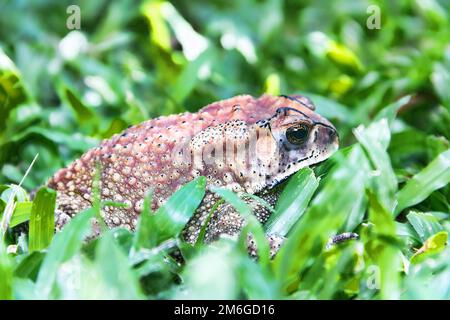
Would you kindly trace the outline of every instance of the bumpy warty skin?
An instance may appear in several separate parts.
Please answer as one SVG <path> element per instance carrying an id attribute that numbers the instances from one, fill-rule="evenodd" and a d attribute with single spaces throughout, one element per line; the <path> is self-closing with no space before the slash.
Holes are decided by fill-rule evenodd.
<path id="1" fill-rule="evenodd" d="M 242 95 L 210 104 L 196 113 L 186 113 L 152 119 L 127 129 L 123 133 L 115 135 L 89 151 L 65 168 L 57 172 L 48 182 L 48 186 L 57 190 L 56 226 L 58 230 L 75 214 L 91 205 L 93 182 L 97 168 L 101 169 L 100 184 L 101 200 L 126 203 L 127 207 L 108 206 L 102 209 L 102 215 L 107 226 L 112 227 L 122 226 L 131 230 L 135 229 L 138 217 L 143 208 L 143 198 L 149 189 L 153 190 L 153 211 L 163 205 L 170 195 L 186 183 L 199 176 L 207 177 L 207 193 L 200 206 L 182 234 L 187 241 L 194 242 L 208 213 L 219 197 L 208 190 L 210 186 L 222 186 L 234 191 L 260 195 L 274 205 L 279 193 L 266 192 L 303 167 L 325 160 L 338 148 L 338 139 L 334 127 L 325 119 L 316 113 L 310 100 L 302 96 L 276 96 L 264 95 L 256 99 L 248 95 Z M 219 207 L 208 226 L 207 241 L 211 241 L 223 233 L 236 234 L 244 222 L 229 204 L 224 204 Z M 307 126 L 309 131 L 306 141 L 300 145 L 292 144 L 286 137 L 287 129 L 300 123 Z M 269 211 L 254 200 L 247 199 L 258 219 L 264 223 L 269 216 Z"/>

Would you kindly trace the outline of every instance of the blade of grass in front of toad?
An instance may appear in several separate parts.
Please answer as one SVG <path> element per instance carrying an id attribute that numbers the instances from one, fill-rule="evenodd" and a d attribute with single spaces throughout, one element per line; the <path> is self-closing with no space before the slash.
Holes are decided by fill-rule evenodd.
<path id="1" fill-rule="evenodd" d="M 270 217 L 265 225 L 267 235 L 268 234 L 275 234 L 285 236 L 293 226 L 301 217 L 305 211 L 313 195 L 319 184 L 319 180 L 315 176 L 313 171 L 309 168 L 303 168 L 292 177 L 279 198 L 276 205 L 276 211 Z"/>
<path id="2" fill-rule="evenodd" d="M 2 239 L 0 242 L 0 300 L 12 299 L 13 295 L 13 262 L 10 257 L 6 251 L 6 248 Z"/>
<path id="3" fill-rule="evenodd" d="M 365 245 L 368 256 L 370 256 L 373 264 L 368 260 L 367 263 L 376 267 L 378 272 L 377 283 L 379 291 L 379 298 L 384 299 L 398 299 L 400 296 L 400 279 L 401 253 L 398 244 L 398 239 L 396 235 L 396 227 L 394 219 L 390 212 L 384 207 L 382 202 L 378 199 L 378 195 L 369 191 L 369 220 L 374 226 L 374 232 Z"/>
<path id="4" fill-rule="evenodd" d="M 363 151 L 359 145 L 354 145 L 348 155 L 337 157 L 338 162 L 330 173 L 330 177 L 326 179 L 325 184 L 321 189 L 302 218 L 301 222 L 296 224 L 290 233 L 289 237 L 274 260 L 274 270 L 284 290 L 288 292 L 295 291 L 298 285 L 299 275 L 305 270 L 308 261 L 317 257 L 324 249 L 328 238 L 344 226 L 349 214 L 355 210 L 355 206 L 360 206 L 361 202 L 355 202 L 354 199 L 359 197 L 364 191 L 367 172 L 364 164 L 367 160 Z M 356 210 L 362 215 L 365 210 Z"/>
<path id="5" fill-rule="evenodd" d="M 183 269 L 181 276 L 183 281 L 183 285 L 175 287 L 171 297 L 173 299 L 237 299 L 241 285 L 238 280 L 236 273 L 238 265 L 243 253 L 236 249 L 236 243 L 229 238 L 221 238 L 211 246 L 203 246 L 198 254 L 188 261 Z"/>
<path id="6" fill-rule="evenodd" d="M 116 242 L 110 230 L 104 233 L 103 233 L 97 245 L 95 259 L 95 263 L 98 269 L 104 284 L 110 288 L 110 298 L 117 299 L 138 299 L 143 298 L 136 273 L 131 268 L 125 254 Z"/>
<path id="7" fill-rule="evenodd" d="M 278 284 L 274 278 L 273 274 L 270 269 L 261 267 L 256 260 L 248 256 L 247 252 L 242 252 L 239 258 L 239 264 L 237 268 L 237 272 L 238 282 L 242 291 L 245 295 L 245 299 L 253 300 L 254 299 L 265 300 L 272 299 L 280 299 L 281 297 L 279 291 Z"/>
<path id="8" fill-rule="evenodd" d="M 68 222 L 61 231 L 55 235 L 49 247 L 39 272 L 36 284 L 36 291 L 42 299 L 52 298 L 51 295 L 55 280 L 57 271 L 61 263 L 66 261 L 79 251 L 82 246 L 82 242 L 91 230 L 91 218 L 95 216 L 95 209 L 90 208 L 78 214 Z"/>
<path id="9" fill-rule="evenodd" d="M 25 278 L 30 280 L 35 281 L 41 265 L 43 260 L 45 257 L 45 253 L 42 251 L 35 251 L 34 253 L 28 254 L 15 265 L 14 270 L 14 276 L 18 278 Z"/>
<path id="10" fill-rule="evenodd" d="M 48 188 L 41 188 L 37 193 L 32 205 L 29 228 L 29 251 L 31 252 L 45 249 L 51 242 L 55 228 L 54 213 L 55 209 L 56 191 Z"/>
<path id="11" fill-rule="evenodd" d="M 327 256 L 324 262 L 325 269 L 323 274 L 315 274 L 322 279 L 322 286 L 314 292 L 318 299 L 331 299 L 338 294 L 342 295 L 345 291 L 350 276 L 353 276 L 354 266 L 358 257 L 357 243 L 351 242 L 341 246 L 331 253 L 327 252 Z M 320 282 L 316 278 L 314 283 Z M 303 289 L 303 284 L 299 287 Z"/>
<path id="12" fill-rule="evenodd" d="M 196 209 L 200 204 L 205 194 L 206 178 L 202 176 L 190 182 L 185 185 L 171 196 L 164 205 L 157 210 L 156 214 L 151 217 L 152 222 L 154 226 L 153 232 L 157 235 L 156 243 L 160 243 L 163 241 L 176 236 L 180 234 L 186 224 L 192 216 Z"/>
<path id="13" fill-rule="evenodd" d="M 421 171 L 412 177 L 397 194 L 398 205 L 395 209 L 395 217 L 405 208 L 418 204 L 427 198 L 432 192 L 449 184 L 450 180 L 450 149 L 449 149 L 438 156 Z"/>
<path id="14" fill-rule="evenodd" d="M 156 235 L 154 231 L 155 227 L 153 223 L 152 216 L 154 214 L 151 209 L 152 195 L 154 191 L 150 190 L 146 194 L 143 203 L 143 208 L 141 213 L 139 216 L 137 224 L 136 231 L 134 234 L 133 239 L 132 249 L 130 253 L 133 255 L 141 248 L 153 248 L 156 244 Z"/>

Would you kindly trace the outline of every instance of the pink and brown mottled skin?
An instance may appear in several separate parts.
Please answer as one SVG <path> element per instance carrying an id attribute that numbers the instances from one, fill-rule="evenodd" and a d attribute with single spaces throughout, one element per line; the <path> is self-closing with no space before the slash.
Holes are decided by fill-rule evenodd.
<path id="1" fill-rule="evenodd" d="M 281 181 L 305 166 L 325 160 L 337 149 L 338 139 L 334 127 L 325 119 L 316 113 L 310 100 L 302 96 L 276 96 L 264 95 L 256 99 L 248 95 L 242 95 L 210 104 L 196 113 L 186 113 L 153 119 L 129 128 L 122 133 L 116 135 L 90 150 L 67 167 L 57 172 L 48 182 L 48 186 L 58 191 L 56 215 L 56 225 L 59 230 L 74 214 L 92 205 L 92 183 L 99 163 L 101 169 L 100 188 L 102 200 L 110 200 L 127 204 L 127 208 L 110 206 L 103 209 L 102 215 L 107 226 L 112 227 L 120 226 L 133 230 L 143 206 L 143 198 L 147 190 L 153 189 L 153 210 L 161 206 L 170 195 L 184 184 L 201 175 L 207 177 L 207 188 L 213 185 L 226 187 L 234 191 L 260 195 L 274 205 L 278 192 L 267 192 Z M 212 218 L 209 225 L 206 240 L 210 242 L 223 233 L 236 234 L 242 226 L 244 220 L 227 204 L 223 204 Z M 205 198 L 183 233 L 186 240 L 192 242 L 196 240 L 202 224 L 211 207 L 217 200 L 217 196 L 207 190 Z M 302 145 L 295 145 L 286 140 L 286 129 L 301 123 L 309 128 L 307 139 Z M 264 224 L 270 213 L 253 200 L 247 199 L 258 218 Z M 274 246 L 278 246 L 280 241 L 274 241 Z"/>

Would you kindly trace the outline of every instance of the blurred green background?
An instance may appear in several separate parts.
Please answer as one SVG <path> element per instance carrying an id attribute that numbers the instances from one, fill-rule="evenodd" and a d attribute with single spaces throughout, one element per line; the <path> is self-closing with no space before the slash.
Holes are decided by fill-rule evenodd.
<path id="1" fill-rule="evenodd" d="M 274 1 L 80 1 L 19 0 L 0 3 L 0 211 L 4 224 L 8 212 L 13 213 L 0 248 L 0 298 L 181 298 L 398 299 L 450 298 L 450 249 L 446 244 L 450 227 L 450 148 L 450 2 L 442 0 L 388 1 Z M 189 219 L 204 194 L 204 180 L 198 179 L 185 186 L 167 208 L 161 209 L 153 220 L 143 213 L 136 234 L 120 228 L 105 232 L 97 240 L 87 244 L 82 241 L 89 228 L 89 218 L 101 209 L 99 204 L 81 214 L 53 238 L 53 203 L 47 193 L 31 202 L 27 192 L 42 184 L 56 171 L 105 138 L 152 117 L 186 111 L 194 111 L 211 102 L 240 94 L 304 94 L 315 102 L 317 111 L 335 124 L 341 137 L 341 150 L 330 159 L 312 169 L 305 168 L 290 179 L 275 209 L 273 224 L 262 227 L 250 219 L 246 228 L 255 235 L 279 231 L 290 238 L 275 259 L 269 261 L 267 254 L 256 261 L 247 257 L 245 235 L 235 242 L 224 239 L 210 247 L 199 244 L 193 247 L 181 242 L 178 235 L 185 224 L 178 217 Z M 362 239 L 324 251 L 328 236 L 345 231 L 356 231 Z M 232 192 L 214 191 L 244 214 L 249 210 Z M 67 23 L 75 12 L 66 10 L 75 4 L 81 9 L 81 29 L 69 30 Z M 49 220 L 17 238 L 14 228 L 30 218 L 30 225 L 38 226 L 41 214 Z M 25 191 L 16 187 L 37 153 L 39 157 L 23 184 Z M 187 264 L 177 264 L 168 253 L 179 247 Z M 369 29 L 372 20 L 379 9 L 380 29 Z"/>
<path id="2" fill-rule="evenodd" d="M 450 47 L 449 2 L 436 0 L 422 1 L 213 1 L 50 1 L 46 0 L 26 1 L 17 0 L 1 2 L 0 37 L 0 182 L 18 182 L 36 152 L 41 157 L 24 185 L 29 189 L 41 184 L 56 170 L 104 138 L 151 117 L 185 111 L 194 111 L 211 102 L 239 94 L 259 95 L 265 92 L 275 94 L 310 93 L 320 112 L 336 124 L 345 145 L 353 142 L 349 129 L 367 121 L 383 106 L 405 95 L 412 94 L 411 102 L 405 109 L 402 125 L 421 132 L 407 137 L 421 141 L 422 135 L 431 134 L 449 136 L 449 89 Z M 71 14 L 66 12 L 70 4 L 77 4 L 81 10 L 81 30 L 68 30 L 66 23 Z M 369 30 L 365 24 L 371 13 L 366 10 L 375 3 L 381 10 L 380 29 Z M 417 150 L 417 156 L 425 163 L 433 157 Z M 396 158 L 406 170 L 414 170 L 404 159 Z"/>

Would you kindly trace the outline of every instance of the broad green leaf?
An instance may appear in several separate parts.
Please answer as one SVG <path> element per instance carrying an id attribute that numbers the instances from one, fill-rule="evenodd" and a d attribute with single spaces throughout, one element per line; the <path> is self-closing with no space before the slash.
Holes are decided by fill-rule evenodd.
<path id="1" fill-rule="evenodd" d="M 398 205 L 395 209 L 395 215 L 397 215 L 405 208 L 413 206 L 425 200 L 432 192 L 449 184 L 450 180 L 450 150 L 447 150 L 438 156 L 421 171 L 410 179 L 397 194 Z"/>
<path id="2" fill-rule="evenodd" d="M 305 211 L 311 199 L 319 184 L 319 180 L 315 176 L 313 171 L 309 168 L 303 168 L 290 179 L 277 202 L 276 208 L 276 212 L 271 215 L 269 219 L 265 224 L 266 232 L 269 234 L 277 234 L 285 237 L 289 231 L 301 217 Z"/>
<path id="3" fill-rule="evenodd" d="M 51 294 L 54 284 L 57 271 L 61 263 L 66 261 L 79 251 L 85 238 L 91 232 L 91 220 L 95 215 L 95 211 L 91 208 L 90 208 L 74 216 L 62 230 L 54 236 L 52 242 L 48 248 L 48 252 L 41 266 L 36 283 L 36 292 L 39 293 L 41 299 L 45 299 L 52 298 Z"/>
<path id="4" fill-rule="evenodd" d="M 422 240 L 415 230 L 413 226 L 409 223 L 404 223 L 396 222 L 395 225 L 396 223 L 397 236 L 400 238 L 404 238 L 411 242 L 412 243 L 416 242 L 417 243 L 421 243 Z"/>
<path id="5" fill-rule="evenodd" d="M 429 259 L 426 259 L 427 254 L 423 255 L 425 259 L 416 264 L 412 264 L 409 272 L 404 279 L 404 285 L 405 289 L 401 299 L 425 300 L 429 299 L 446 300 L 450 299 L 450 267 L 449 263 L 450 259 L 450 247 L 447 246 L 445 249 L 438 254 L 432 254 L 428 255 Z"/>
<path id="6" fill-rule="evenodd" d="M 412 211 L 407 216 L 407 218 L 410 223 L 419 236 L 422 241 L 424 241 L 430 237 L 438 232 L 443 230 L 443 228 L 436 217 L 431 214 Z"/>
<path id="7" fill-rule="evenodd" d="M 425 241 L 423 246 L 411 257 L 411 263 L 419 263 L 423 261 L 428 257 L 432 255 L 440 252 L 446 247 L 448 238 L 448 232 L 444 231 L 441 231 L 431 236 Z"/>
<path id="8" fill-rule="evenodd" d="M 443 8 L 443 4 L 441 5 L 439 1 L 433 0 L 426 1 L 417 1 L 415 2 L 417 10 L 423 15 L 430 24 L 435 25 L 448 26 L 448 6 Z"/>

